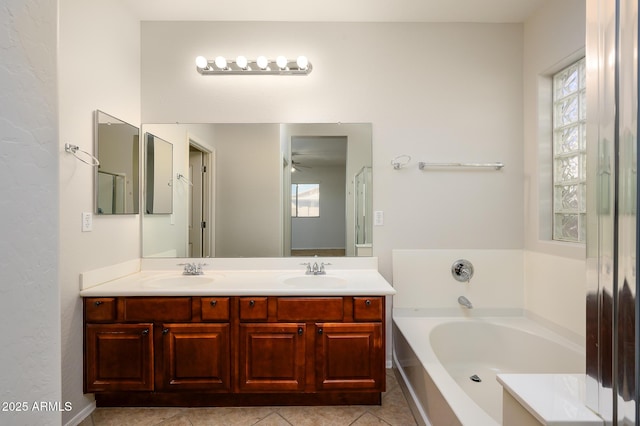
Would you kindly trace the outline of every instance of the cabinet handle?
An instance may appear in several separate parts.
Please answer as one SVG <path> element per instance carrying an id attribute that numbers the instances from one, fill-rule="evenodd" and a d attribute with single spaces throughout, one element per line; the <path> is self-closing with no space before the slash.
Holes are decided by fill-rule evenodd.
<path id="1" fill-rule="evenodd" d="M 303 335 L 303 331 L 304 331 L 302 327 L 299 327 L 298 330 L 298 335 L 301 335 L 299 336 Z"/>
<path id="2" fill-rule="evenodd" d="M 96 306 L 100 306 L 102 303 L 103 305 L 103 301 L 98 301 L 100 300 L 94 302 L 95 307 Z"/>
<path id="3" fill-rule="evenodd" d="M 169 330 L 168 328 L 164 328 L 162 331 L 162 333 L 166 335 L 169 331 Z"/>
<path id="4" fill-rule="evenodd" d="M 366 307 L 367 306 L 370 306 L 371 304 L 371 300 L 367 299 L 365 302 Z"/>
<path id="5" fill-rule="evenodd" d="M 321 335 L 323 334 L 323 328 L 319 328 L 317 332 L 320 336 Z"/>
<path id="6" fill-rule="evenodd" d="M 215 300 L 211 300 L 210 303 L 210 305 L 215 307 L 217 305 L 217 301 Z"/>
<path id="7" fill-rule="evenodd" d="M 256 306 L 255 305 L 255 301 L 254 300 L 250 300 L 249 302 L 249 306 L 252 307 Z"/>
<path id="8" fill-rule="evenodd" d="M 144 330 L 140 333 L 144 336 L 148 335 L 149 334 L 149 330 L 148 328 Z"/>

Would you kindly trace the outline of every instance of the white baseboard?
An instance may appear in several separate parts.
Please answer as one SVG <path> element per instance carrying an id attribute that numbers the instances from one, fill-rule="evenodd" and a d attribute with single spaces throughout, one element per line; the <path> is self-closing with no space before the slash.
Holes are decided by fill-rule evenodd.
<path id="1" fill-rule="evenodd" d="M 83 409 L 76 414 L 73 418 L 66 423 L 65 426 L 76 426 L 80 424 L 84 420 L 91 415 L 96 408 L 96 402 L 94 401 L 88 405 Z"/>

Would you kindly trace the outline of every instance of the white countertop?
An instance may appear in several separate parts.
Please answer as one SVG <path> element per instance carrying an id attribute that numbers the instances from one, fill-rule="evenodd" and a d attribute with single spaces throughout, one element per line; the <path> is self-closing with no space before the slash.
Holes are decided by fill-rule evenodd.
<path id="1" fill-rule="evenodd" d="M 547 425 L 579 426 L 590 425 L 603 425 L 602 419 L 598 416 L 585 405 L 585 383 L 584 374 L 498 374 L 497 380 L 515 399 L 541 423 Z"/>
<path id="2" fill-rule="evenodd" d="M 81 290 L 80 296 L 85 297 L 150 296 L 241 296 L 245 295 L 260 296 L 332 296 L 351 295 L 358 296 L 393 295 L 395 290 L 376 269 L 335 269 L 326 272 L 326 275 L 311 276 L 305 275 L 304 270 L 298 267 L 296 269 L 234 270 L 205 270 L 203 275 L 183 276 L 180 270 L 144 270 L 104 282 Z"/>

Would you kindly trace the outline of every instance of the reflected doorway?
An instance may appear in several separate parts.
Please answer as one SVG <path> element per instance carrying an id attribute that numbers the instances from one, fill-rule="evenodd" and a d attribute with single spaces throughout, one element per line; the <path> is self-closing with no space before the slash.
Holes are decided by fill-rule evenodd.
<path id="1" fill-rule="evenodd" d="M 188 245 L 188 257 L 194 258 L 211 257 L 215 255 L 211 242 L 215 223 L 212 216 L 213 212 L 212 203 L 214 198 L 212 188 L 214 187 L 212 181 L 214 175 L 213 164 L 213 153 L 205 149 L 193 139 L 189 137 L 189 179 L 191 184 L 189 190 Z"/>
<path id="2" fill-rule="evenodd" d="M 347 156 L 347 136 L 291 136 L 291 194 L 291 256 L 346 256 L 346 203 L 349 192 L 346 172 Z"/>

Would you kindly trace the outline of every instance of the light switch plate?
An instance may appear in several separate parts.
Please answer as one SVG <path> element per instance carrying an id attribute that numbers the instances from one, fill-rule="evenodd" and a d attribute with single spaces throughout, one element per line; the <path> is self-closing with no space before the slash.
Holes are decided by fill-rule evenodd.
<path id="1" fill-rule="evenodd" d="M 83 212 L 82 215 L 82 232 L 91 232 L 92 230 L 92 213 L 90 212 Z"/>
<path id="2" fill-rule="evenodd" d="M 375 211 L 374 214 L 374 225 L 377 226 L 383 226 L 384 222 L 384 215 L 383 211 Z"/>

